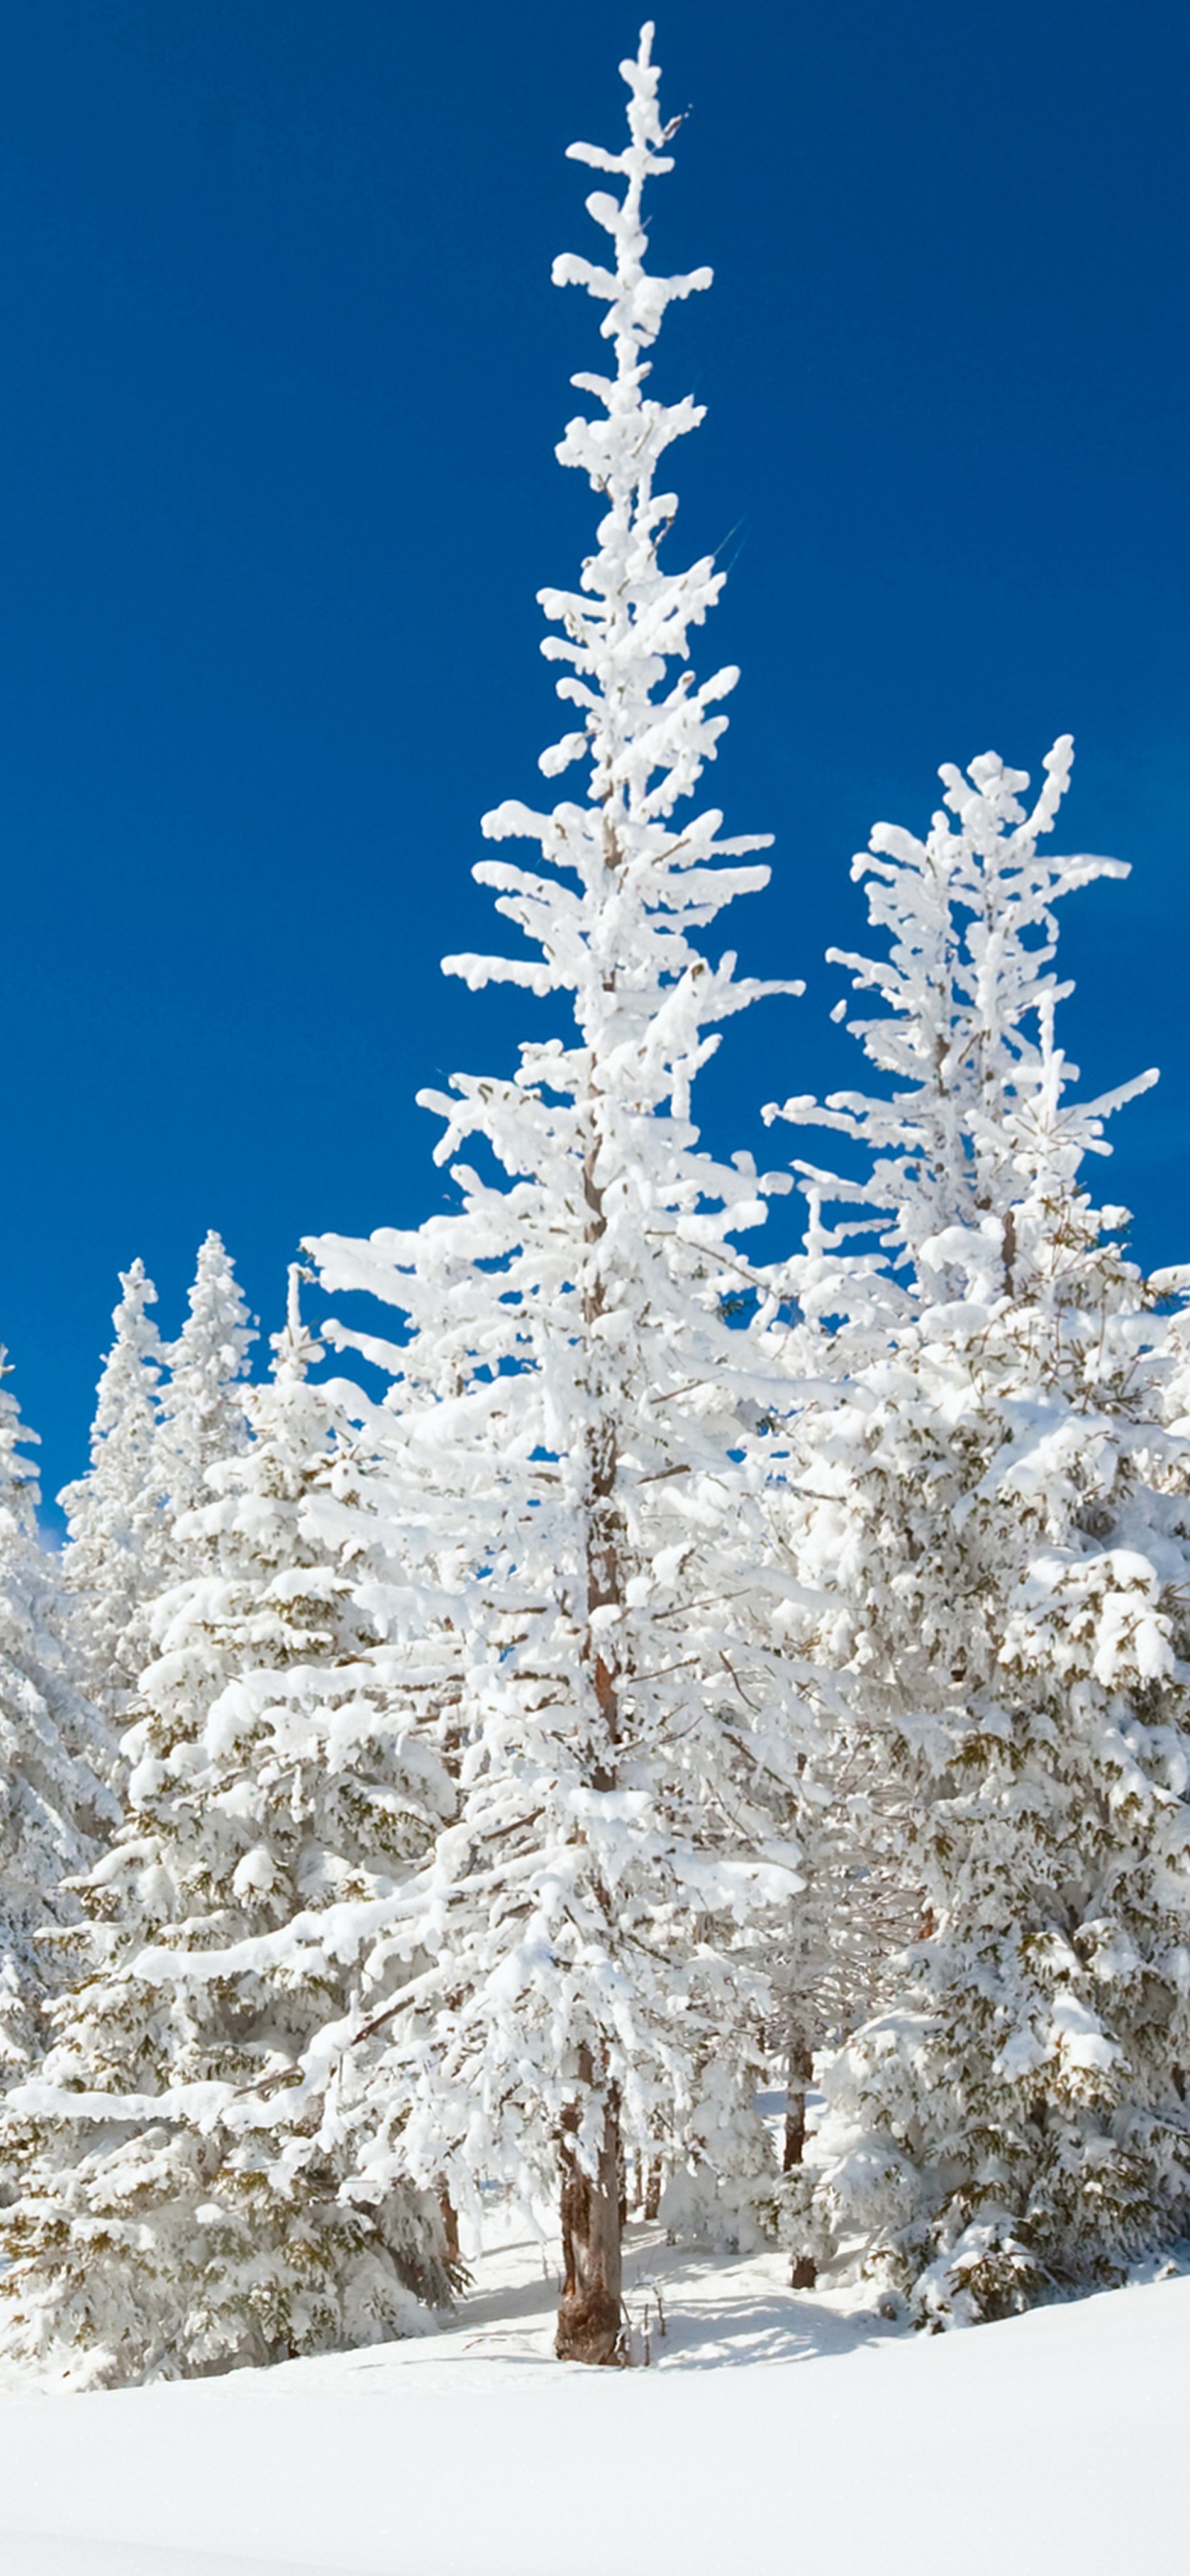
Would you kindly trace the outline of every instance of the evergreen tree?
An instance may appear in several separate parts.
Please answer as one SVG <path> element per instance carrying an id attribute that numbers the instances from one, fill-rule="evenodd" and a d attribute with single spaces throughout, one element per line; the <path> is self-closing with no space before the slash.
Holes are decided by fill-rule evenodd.
<path id="1" fill-rule="evenodd" d="M 918 1935 L 891 1966 L 884 2004 L 825 2067 L 826 2113 L 803 2174 L 787 2186 L 785 2234 L 795 2253 L 815 2260 L 847 2247 L 931 2324 L 996 2315 L 1061 2290 L 1119 2279 L 1135 2254 L 1181 2234 L 1190 2216 L 1190 2146 L 1184 2070 L 1190 2062 L 1189 1450 L 1167 1427 L 1170 1328 L 1116 1239 L 1124 1212 L 1093 1207 L 1078 1176 L 1086 1153 L 1105 1151 L 1104 1118 L 1154 1077 L 1086 1105 L 1067 1096 L 1077 1074 L 1055 1042 L 1055 900 L 1118 865 L 1043 853 L 1070 767 L 1063 740 L 1031 813 L 1019 801 L 1029 781 L 988 755 L 964 777 L 945 769 L 946 803 L 925 841 L 880 826 L 858 867 L 888 947 L 846 963 L 885 1008 L 856 1029 L 891 1092 L 785 1105 L 841 1129 L 868 1150 L 868 1176 L 841 1181 L 801 1166 L 816 1202 L 799 1288 L 845 1402 L 802 1413 L 798 1566 L 825 1603 L 801 1643 L 833 1666 L 849 1706 L 900 1789 L 906 1884 L 919 1894 Z M 845 1207 L 833 1233 L 817 1214 L 820 1191 Z M 857 1254 L 855 1223 L 877 1228 L 877 1248 Z"/>
<path id="2" fill-rule="evenodd" d="M 152 1611 L 156 1656 L 144 1674 L 124 1751 L 129 1771 L 126 1824 L 81 1891 L 90 1920 L 83 1977 L 57 2009 L 55 2042 L 37 2078 L 12 2096 L 7 2133 L 22 2166 L 21 2196 L 2 2221 L 11 2305 L 6 2348 L 29 2355 L 75 2347 L 75 2372 L 92 2383 L 223 2369 L 407 2332 L 451 2288 L 436 2203 L 399 2184 L 378 2189 L 358 2180 L 350 2142 L 304 2112 L 291 2091 L 302 2044 L 358 1999 L 352 1948 L 336 1939 L 343 1910 L 381 1901 L 430 1839 L 451 1791 L 419 1742 L 406 1760 L 374 1656 L 376 1629 L 355 1604 L 370 1535 L 357 1496 L 366 1482 L 335 1387 L 312 1387 L 306 1372 L 319 1347 L 301 1327 L 295 1276 L 271 1383 L 249 1395 L 255 1439 L 207 1470 L 208 1499 L 179 1528 L 179 1546 L 200 1569 L 163 1592 Z M 322 1938 L 293 1946 L 286 1930 L 295 1916 Z"/>
<path id="3" fill-rule="evenodd" d="M 169 1377 L 161 1398 L 161 1418 L 157 1441 L 158 1473 L 165 1498 L 162 1555 L 163 1575 L 186 1571 L 175 1535 L 177 1522 L 206 1498 L 207 1469 L 245 1448 L 248 1438 L 248 1415 L 243 1381 L 254 1336 L 246 1304 L 220 1236 L 211 1229 L 200 1248 L 187 1318 L 178 1340 L 168 1349 Z"/>
<path id="4" fill-rule="evenodd" d="M 27 2066 L 40 2042 L 46 1998 L 54 1983 L 54 1958 L 43 1936 L 71 1920 L 78 1910 L 64 1882 L 89 1865 L 117 1812 L 104 1778 L 111 1751 L 103 1726 L 77 1686 L 74 1672 L 76 1639 L 54 1561 L 39 1541 L 36 1524 L 37 1484 L 24 1448 L 34 1436 L 23 1427 L 14 1396 L 0 1385 L 0 2084 Z M 0 1350 L 0 1378 L 10 1373 Z"/>
<path id="5" fill-rule="evenodd" d="M 547 776 L 588 760 L 588 797 L 538 815 L 513 802 L 486 817 L 486 836 L 537 841 L 539 869 L 488 860 L 475 872 L 537 954 L 447 960 L 472 987 L 502 980 L 567 1002 L 572 1034 L 524 1045 L 514 1079 L 455 1077 L 448 1095 L 422 1095 L 447 1123 L 439 1160 L 478 1138 L 499 1178 L 455 1166 L 462 1207 L 419 1230 L 314 1246 L 331 1289 L 368 1289 L 407 1317 L 408 1343 L 363 1345 L 395 1371 L 389 1447 L 397 1529 L 459 1635 L 458 1812 L 425 1868 L 370 1930 L 374 1984 L 393 2001 L 339 2036 L 340 2093 L 375 2121 L 368 2170 L 444 2176 L 461 2203 L 491 2174 L 527 2196 L 559 2190 L 565 2271 L 557 2350 L 603 2364 L 621 2353 L 621 2229 L 626 2160 L 666 2155 L 732 2196 L 769 2174 L 769 2147 L 751 2106 L 772 1998 L 765 1944 L 798 1876 L 787 1825 L 803 1726 L 791 1665 L 773 1650 L 771 1614 L 791 1585 L 767 1543 L 758 1501 L 773 1373 L 725 1311 L 744 1269 L 732 1239 L 764 1216 L 765 1194 L 746 1155 L 723 1167 L 698 1150 L 689 1091 L 722 1022 L 769 990 L 705 956 L 699 940 L 725 903 L 768 880 L 712 808 L 673 819 L 715 751 L 734 674 L 670 676 L 723 584 L 709 559 L 669 574 L 658 555 L 677 503 L 654 485 L 659 459 L 703 414 L 689 398 L 667 406 L 646 393 L 647 357 L 668 305 L 711 280 L 649 275 L 640 196 L 645 179 L 669 168 L 648 28 L 625 66 L 630 141 L 619 154 L 577 144 L 572 154 L 624 185 L 587 202 L 612 244 L 614 267 L 564 257 L 553 273 L 603 302 L 615 373 L 575 379 L 599 409 L 570 423 L 558 457 L 587 475 L 603 509 L 579 591 L 542 593 L 562 695 L 582 720 L 540 763 Z"/>
<path id="6" fill-rule="evenodd" d="M 78 1601 L 78 1629 L 83 1645 L 90 1694 L 111 1723 L 120 1720 L 147 1653 L 146 1605 L 159 1587 L 164 1518 L 158 1446 L 159 1388 L 164 1356 L 158 1331 L 147 1309 L 156 1302 L 156 1291 L 139 1258 L 121 1278 L 122 1297 L 114 1313 L 115 1339 L 100 1376 L 88 1474 L 63 1489 L 58 1499 L 67 1519 L 67 1542 L 63 1557 L 63 1579 Z"/>

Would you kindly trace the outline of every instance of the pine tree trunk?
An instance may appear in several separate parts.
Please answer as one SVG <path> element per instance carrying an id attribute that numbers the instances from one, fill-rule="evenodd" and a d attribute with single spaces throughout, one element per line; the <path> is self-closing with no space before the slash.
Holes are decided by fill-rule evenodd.
<path id="1" fill-rule="evenodd" d="M 448 2271 L 457 2271 L 461 2263 L 458 2218 L 445 2178 L 439 2176 L 436 2187 L 436 2194 L 443 2232 L 444 2255 Z"/>
<path id="2" fill-rule="evenodd" d="M 575 2136 L 581 2116 L 578 2104 L 564 2112 L 560 2145 L 560 2206 L 564 2275 L 555 2346 L 557 2358 L 601 2366 L 621 2366 L 625 2358 L 622 2312 L 623 2163 L 617 2102 L 612 2093 L 605 2103 L 604 2126 L 597 2176 L 591 2177 L 579 2166 L 575 2150 Z M 591 2081 L 590 2051 L 581 2051 L 583 2081 Z"/>
<path id="3" fill-rule="evenodd" d="M 787 2104 L 784 2132 L 782 2171 L 788 2173 L 803 2162 L 806 2131 L 806 2091 L 812 2076 L 812 2055 L 800 2034 L 791 2039 L 788 2054 L 787 2085 Z"/>
<path id="4" fill-rule="evenodd" d="M 557 2357 L 595 2365 L 622 2365 L 626 2357 L 622 2316 L 622 2243 L 627 2193 L 616 2088 L 607 2086 L 604 2096 L 604 2127 L 597 2174 L 592 2178 L 578 2163 L 574 2145 L 582 2109 L 576 2104 L 563 2113 L 560 2142 L 560 2206 L 564 2280 L 555 2345 Z M 617 1490 L 619 1458 L 614 1408 L 609 1406 L 588 1437 L 587 1615 L 623 1602 L 622 1529 Z M 603 1651 L 601 1637 L 589 1627 L 582 1652 L 596 1710 L 596 1734 L 590 1770 L 591 1787 L 601 1792 L 615 1789 L 619 1711 L 614 1653 Z M 595 1149 L 585 1159 L 586 1243 L 593 1248 L 606 1233 L 602 1197 L 594 1178 Z M 597 1278 L 583 1299 L 588 1327 L 605 1311 L 602 1288 Z M 580 2081 L 586 2088 L 596 2080 L 592 2049 L 584 2042 L 578 2052 Z"/>
<path id="5" fill-rule="evenodd" d="M 793 2170 L 803 2162 L 806 2131 L 806 2091 L 812 2076 L 812 2055 L 801 2036 L 795 2034 L 788 2047 L 787 2100 L 782 2163 L 784 2173 Z M 804 2256 L 792 2258 L 789 2285 L 794 2289 L 810 2289 L 816 2285 L 817 2271 L 813 2258 Z"/>

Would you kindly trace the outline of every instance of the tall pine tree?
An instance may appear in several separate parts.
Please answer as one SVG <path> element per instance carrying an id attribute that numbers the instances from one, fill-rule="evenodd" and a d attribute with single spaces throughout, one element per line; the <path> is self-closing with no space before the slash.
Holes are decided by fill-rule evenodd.
<path id="1" fill-rule="evenodd" d="M 790 1588 L 759 1516 L 761 1422 L 774 1397 L 773 1374 L 724 1311 L 741 1278 L 734 1237 L 764 1216 L 765 1194 L 746 1155 L 725 1166 L 699 1151 L 689 1093 L 723 1022 L 770 990 L 706 956 L 702 939 L 725 904 L 768 880 L 714 809 L 687 806 L 722 732 L 731 669 L 698 684 L 687 666 L 689 643 L 724 582 L 709 559 L 672 574 L 659 557 L 677 502 L 655 482 L 663 453 L 703 417 L 689 397 L 668 406 L 648 393 L 649 351 L 670 303 L 710 284 L 709 272 L 663 279 L 647 272 L 642 187 L 669 166 L 648 26 L 630 63 L 627 148 L 571 152 L 621 186 L 586 201 L 612 247 L 609 267 L 567 256 L 553 272 L 602 304 L 614 371 L 575 379 L 597 408 L 571 422 L 558 452 L 598 493 L 601 522 L 578 589 L 541 594 L 558 632 L 545 646 L 581 724 L 541 758 L 546 776 L 588 763 L 587 795 L 541 814 L 507 803 L 485 818 L 488 838 L 536 841 L 539 867 L 488 860 L 475 873 L 536 954 L 447 960 L 473 988 L 499 980 L 567 1004 L 570 1034 L 524 1045 L 514 1078 L 460 1076 L 425 1101 L 447 1122 L 439 1160 L 478 1142 L 494 1180 L 455 1162 L 462 1209 L 411 1233 L 315 1246 L 326 1284 L 370 1291 L 406 1315 L 411 1339 L 392 1349 L 394 1513 L 459 1634 L 459 1815 L 373 1937 L 378 1992 L 412 1981 L 341 2039 L 344 2093 L 373 2105 L 375 2169 L 445 2176 L 461 2200 L 489 2173 L 529 2195 L 559 2191 L 565 2274 L 556 2348 L 562 2356 L 608 2364 L 622 2350 L 621 2235 L 626 2158 L 667 2155 L 731 2194 L 766 2170 L 768 2147 L 751 2107 L 771 1998 L 765 1940 L 798 1877 L 788 1820 L 803 1720 L 790 1665 L 773 1652 L 771 1610 Z"/>

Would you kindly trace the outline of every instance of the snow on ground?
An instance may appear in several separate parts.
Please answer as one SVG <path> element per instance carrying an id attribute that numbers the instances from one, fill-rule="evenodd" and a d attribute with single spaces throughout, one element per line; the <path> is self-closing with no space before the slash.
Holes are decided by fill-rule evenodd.
<path id="1" fill-rule="evenodd" d="M 551 2359 L 556 2259 L 494 2213 L 472 2290 L 449 2325 L 416 2341 L 217 2379 L 46 2402 L 54 2384 L 9 2378 L 0 2411 L 0 2567 L 7 2576 L 556 2576 L 731 2576 L 743 2561 L 800 2573 L 809 2558 L 878 2567 L 882 2576 L 1115 2576 L 1129 2563 L 1155 2576 L 1190 2559 L 1183 2462 L 1190 2363 L 1190 2278 L 1169 2279 L 944 2339 L 906 2338 L 846 2297 L 791 2294 L 782 2257 L 716 2258 L 667 2247 L 656 2229 L 633 2230 L 628 2287 L 637 2369 L 588 2373 Z"/>

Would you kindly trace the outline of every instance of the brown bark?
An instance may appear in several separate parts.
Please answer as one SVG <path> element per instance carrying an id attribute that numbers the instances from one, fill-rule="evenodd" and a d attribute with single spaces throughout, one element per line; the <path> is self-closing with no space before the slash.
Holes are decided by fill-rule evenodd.
<path id="1" fill-rule="evenodd" d="M 576 2103 L 563 2114 L 560 2143 L 561 2189 L 560 2196 L 564 2275 L 555 2346 L 558 2358 L 599 2366 L 622 2366 L 626 2357 L 622 2308 L 622 2216 L 624 2180 L 618 2109 L 613 2090 L 605 2099 L 603 2135 L 597 2173 L 593 2178 L 579 2165 L 574 2143 L 582 2112 Z M 580 2051 L 580 2070 L 586 2083 L 591 2081 L 590 2051 Z"/>
<path id="2" fill-rule="evenodd" d="M 587 2175 L 577 2160 L 575 2141 L 581 2118 L 581 2105 L 570 2106 L 562 2116 L 560 2140 L 560 2207 L 564 2275 L 555 2346 L 557 2357 L 599 2366 L 621 2366 L 626 2358 L 622 2308 L 622 2241 L 626 2212 L 626 2181 L 616 2092 L 610 2085 L 605 2088 L 603 2134 L 596 2176 Z M 622 1606 L 621 1524 L 617 1490 L 619 1459 L 615 1411 L 610 1407 L 589 1440 L 586 1561 L 588 1621 L 599 1609 Z M 604 1793 L 616 1787 L 616 1752 L 620 1728 L 614 1647 L 588 1625 L 583 1644 L 583 1663 L 591 1682 L 597 1720 L 588 1768 L 591 1787 Z M 584 1165 L 587 1246 L 595 1246 L 606 1232 L 601 1194 L 595 1179 L 595 1146 L 590 1147 Z M 584 1300 L 585 1321 L 591 1325 L 604 1311 L 602 1284 L 594 1276 Z M 586 2043 L 579 2050 L 579 2076 L 585 2088 L 594 2082 L 594 2054 Z"/>
<path id="3" fill-rule="evenodd" d="M 619 1462 L 617 1428 L 611 1411 L 590 1436 L 588 1458 L 587 1619 L 601 1609 L 622 1606 L 621 1530 L 617 1489 Z M 615 1786 L 614 1751 L 619 1735 L 619 1712 L 614 1663 L 589 1627 L 584 1640 L 584 1661 L 592 1682 L 603 1737 L 592 1766 L 591 1781 L 594 1788 L 607 1791 Z M 600 1242 L 606 1230 L 602 1194 L 594 1178 L 595 1148 L 591 1148 L 584 1162 L 584 1195 L 588 1213 L 586 1238 L 589 1248 Z M 589 1285 L 584 1301 L 584 1320 L 590 1326 L 605 1312 L 602 1285 L 597 1278 Z"/>
<path id="4" fill-rule="evenodd" d="M 1002 1230 L 1004 1288 L 1007 1294 L 1012 1295 L 1014 1291 L 1014 1272 L 1018 1249 L 1016 1240 L 1015 1211 L 1010 1208 L 1003 1219 Z"/>
<path id="5" fill-rule="evenodd" d="M 440 2175 L 436 2187 L 436 2195 L 443 2228 L 444 2250 L 448 2270 L 457 2269 L 461 2263 L 458 2223 L 458 2217 L 445 2178 Z"/>
<path id="6" fill-rule="evenodd" d="M 787 2102 L 782 2161 L 784 2173 L 793 2170 L 803 2162 L 806 2132 L 806 2091 L 812 2076 L 812 2058 L 810 2050 L 800 2038 L 794 2038 L 789 2047 L 787 2083 Z M 817 2278 L 816 2265 L 810 2256 L 792 2258 L 790 2273 L 790 2288 L 807 2291 L 815 2286 Z"/>
<path id="7" fill-rule="evenodd" d="M 784 2131 L 782 2170 L 788 2173 L 803 2162 L 806 2131 L 806 2091 L 812 2076 L 812 2058 L 810 2050 L 800 2038 L 795 2038 L 789 2046 L 787 2080 L 787 2106 Z"/>
<path id="8" fill-rule="evenodd" d="M 622 2304 L 622 2243 L 626 2212 L 626 2182 L 617 2093 L 605 2078 L 602 2138 L 596 2175 L 588 2175 L 579 2164 L 575 2145 L 583 2108 L 578 2102 L 564 2110 L 560 2132 L 560 2210 L 564 2274 L 555 2345 L 557 2357 L 601 2366 L 622 2365 L 626 2359 Z M 616 1408 L 601 1380 L 593 1334 L 588 1346 L 591 1392 L 599 1412 L 587 1446 L 586 1603 L 587 1623 L 580 1654 L 584 1675 L 590 1681 L 595 1717 L 588 1748 L 588 1777 L 593 1790 L 607 1793 L 616 1787 L 620 1718 L 616 1648 L 603 1627 L 591 1625 L 597 1611 L 623 1607 L 622 1519 L 618 1491 L 620 1461 Z M 584 1324 L 591 1329 L 605 1313 L 604 1286 L 596 1250 L 607 1233 L 602 1191 L 596 1178 L 600 1125 L 597 1080 L 592 1085 L 591 1124 L 583 1164 L 585 1239 L 590 1266 L 583 1302 Z M 595 2082 L 595 2052 L 587 2042 L 578 2049 L 579 2080 L 585 2089 Z M 610 864 L 619 865 L 614 833 L 604 818 Z M 597 1890 L 610 1917 L 607 1893 Z"/>

